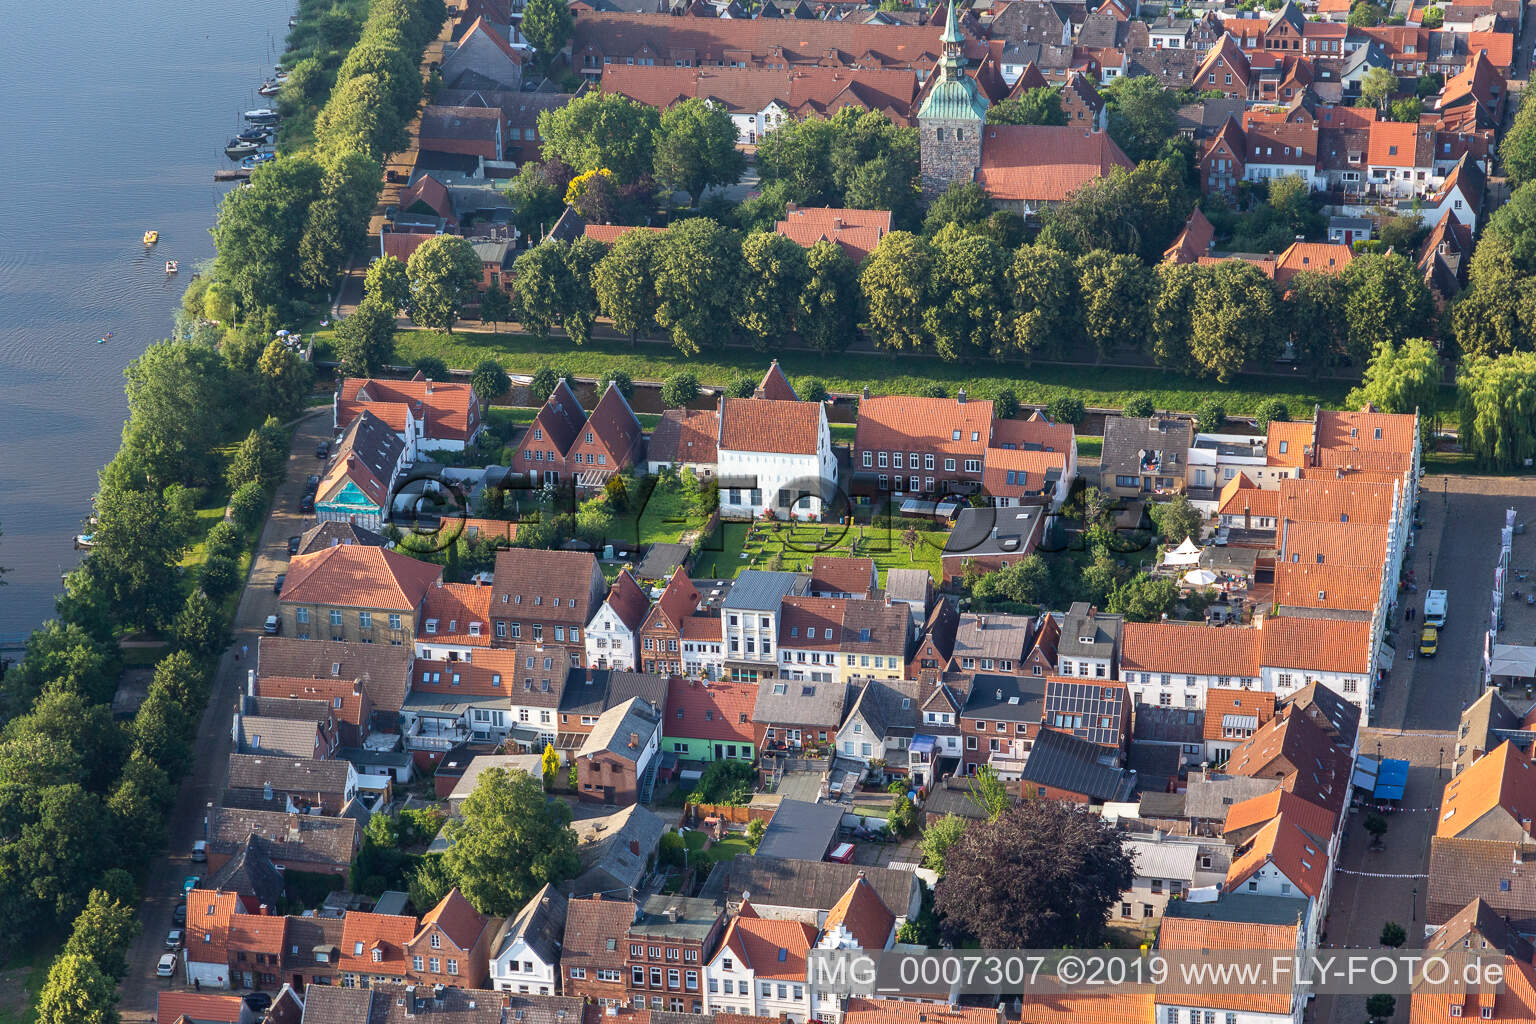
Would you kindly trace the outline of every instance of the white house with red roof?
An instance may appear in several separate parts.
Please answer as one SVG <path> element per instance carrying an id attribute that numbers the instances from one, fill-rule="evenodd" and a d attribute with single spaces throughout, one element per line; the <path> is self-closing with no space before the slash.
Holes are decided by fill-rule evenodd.
<path id="1" fill-rule="evenodd" d="M 748 900 L 744 898 L 736 917 L 732 919 L 717 950 L 704 969 L 705 1013 L 754 1015 L 802 1024 L 812 1018 L 812 997 L 806 981 L 806 959 L 817 938 L 817 928 L 803 921 L 761 918 Z"/>
<path id="2" fill-rule="evenodd" d="M 619 574 L 604 600 L 587 624 L 585 640 L 587 663 L 590 668 L 635 671 L 637 664 L 638 633 L 650 610 L 650 598 L 625 568 Z"/>
<path id="3" fill-rule="evenodd" d="M 414 462 L 418 451 L 462 451 L 475 440 L 483 426 L 479 401 L 468 384 L 430 381 L 419 372 L 409 381 L 349 377 L 343 380 L 333 400 L 333 428 L 338 431 L 345 431 L 365 409 L 391 428 L 406 444 L 406 461 Z"/>
<path id="4" fill-rule="evenodd" d="M 720 398 L 716 449 L 719 478 L 719 506 L 722 515 L 729 518 L 754 518 L 769 515 L 779 519 L 820 519 L 824 502 L 835 494 L 839 477 L 823 403 L 801 401 L 774 361 L 757 390 L 757 398 Z"/>

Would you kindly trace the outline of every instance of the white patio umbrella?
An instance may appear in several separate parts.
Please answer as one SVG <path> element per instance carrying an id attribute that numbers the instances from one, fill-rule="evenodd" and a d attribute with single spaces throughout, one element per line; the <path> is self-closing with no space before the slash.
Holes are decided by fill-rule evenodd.
<path id="1" fill-rule="evenodd" d="M 1182 578 L 1184 582 L 1197 586 L 1208 586 L 1215 583 L 1217 579 L 1217 574 L 1209 569 L 1196 569 L 1185 573 Z"/>

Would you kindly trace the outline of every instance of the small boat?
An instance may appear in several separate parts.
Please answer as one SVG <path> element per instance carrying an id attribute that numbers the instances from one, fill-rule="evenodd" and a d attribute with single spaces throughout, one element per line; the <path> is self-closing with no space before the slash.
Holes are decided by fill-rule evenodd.
<path id="1" fill-rule="evenodd" d="M 94 546 L 94 534 L 83 534 L 76 535 L 73 542 L 75 550 L 91 550 Z"/>
<path id="2" fill-rule="evenodd" d="M 263 125 L 256 125 L 242 131 L 235 137 L 243 142 L 265 142 L 274 134 L 274 127 Z"/>
<path id="3" fill-rule="evenodd" d="M 248 156 L 241 160 L 239 166 L 245 170 L 252 170 L 256 167 L 276 159 L 275 153 L 267 152 L 265 153 L 259 153 Z"/>
<path id="4" fill-rule="evenodd" d="M 237 158 L 254 154 L 259 152 L 263 141 L 247 141 L 237 137 L 229 140 L 224 151 L 231 158 Z"/>
<path id="5" fill-rule="evenodd" d="M 165 270 L 168 275 L 172 275 L 178 273 L 179 265 L 177 261 L 173 260 L 168 260 L 165 265 Z"/>
<path id="6" fill-rule="evenodd" d="M 150 229 L 143 234 L 142 240 L 144 245 L 149 246 L 156 244 L 158 240 L 158 230 Z"/>
<path id="7" fill-rule="evenodd" d="M 113 337 L 114 337 L 114 332 L 109 331 L 97 339 L 97 344 L 102 344 Z"/>
<path id="8" fill-rule="evenodd" d="M 275 96 L 281 89 L 283 84 L 273 79 L 269 79 L 262 84 L 257 90 L 259 95 L 266 96 Z"/>
<path id="9" fill-rule="evenodd" d="M 253 124 L 275 124 L 279 119 L 279 115 L 276 110 L 269 108 L 258 108 L 244 112 L 243 118 Z"/>
<path id="10" fill-rule="evenodd" d="M 286 69 L 279 66 L 275 68 L 273 80 L 280 85 L 285 83 L 288 80 L 290 72 Z"/>

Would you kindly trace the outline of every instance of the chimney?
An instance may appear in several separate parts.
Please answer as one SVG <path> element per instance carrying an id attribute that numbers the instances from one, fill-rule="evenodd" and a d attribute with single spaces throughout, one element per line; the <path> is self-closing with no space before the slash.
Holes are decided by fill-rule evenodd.
<path id="1" fill-rule="evenodd" d="M 1090 605 L 1088 609 L 1087 616 L 1088 620 L 1094 620 L 1096 616 L 1096 606 Z"/>
<path id="2" fill-rule="evenodd" d="M 966 402 L 967 396 L 964 388 L 960 387 L 957 392 L 956 399 L 958 403 L 963 404 Z"/>
<path id="3" fill-rule="evenodd" d="M 416 986 L 412 985 L 407 985 L 404 990 L 404 1006 L 407 1018 L 415 1015 L 416 1007 L 416 997 L 415 999 Z"/>
<path id="4" fill-rule="evenodd" d="M 672 904 L 667 909 L 665 913 L 669 922 L 674 923 L 678 922 L 679 913 L 679 909 L 676 904 Z"/>
<path id="5" fill-rule="evenodd" d="M 844 227 L 844 223 L 842 217 L 835 217 L 833 220 L 833 225 L 835 230 L 840 230 Z"/>
<path id="6" fill-rule="evenodd" d="M 300 841 L 300 822 L 298 813 L 289 813 L 287 825 L 287 841 L 296 843 Z"/>
<path id="7" fill-rule="evenodd" d="M 640 853 L 640 845 L 638 840 L 631 839 L 629 843 L 630 852 L 634 855 L 638 856 Z"/>
<path id="8" fill-rule="evenodd" d="M 987 620 L 985 615 L 980 615 L 978 618 L 978 628 L 984 630 L 987 625 Z"/>
<path id="9" fill-rule="evenodd" d="M 861 396 L 864 399 L 870 399 L 870 391 L 868 385 L 864 385 L 862 389 Z"/>
<path id="10" fill-rule="evenodd" d="M 268 905 L 263 903 L 258 906 L 257 916 L 270 916 L 270 911 Z"/>
<path id="11" fill-rule="evenodd" d="M 639 743 L 639 738 L 638 733 L 632 731 L 629 735 L 629 741 L 628 745 L 630 749 L 634 749 L 638 747 Z"/>
<path id="12" fill-rule="evenodd" d="M 256 671 L 253 669 L 248 670 L 247 687 L 247 695 L 253 697 L 257 696 L 256 691 Z"/>

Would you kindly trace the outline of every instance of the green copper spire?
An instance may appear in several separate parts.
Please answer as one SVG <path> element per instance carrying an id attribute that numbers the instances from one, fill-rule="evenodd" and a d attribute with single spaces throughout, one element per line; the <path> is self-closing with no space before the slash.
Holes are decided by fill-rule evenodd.
<path id="1" fill-rule="evenodd" d="M 920 107 L 919 118 L 984 121 L 988 101 L 977 88 L 974 80 L 965 74 L 964 38 L 958 26 L 957 0 L 948 0 L 945 27 L 941 37 L 943 50 L 939 68 L 939 78 Z"/>

